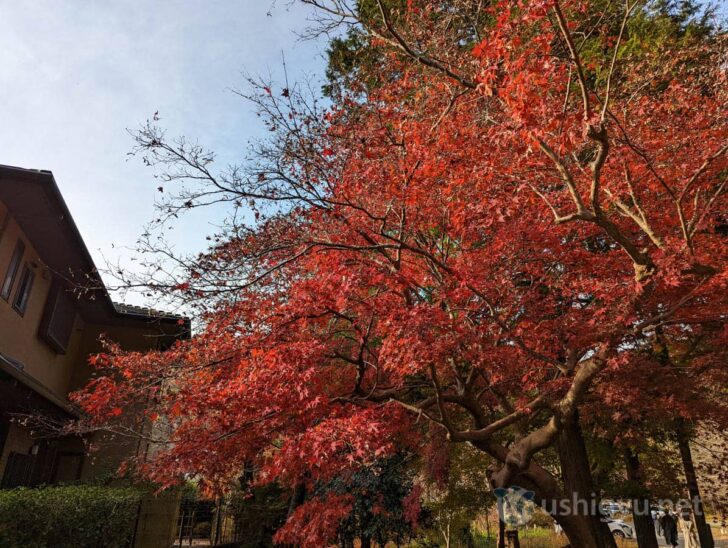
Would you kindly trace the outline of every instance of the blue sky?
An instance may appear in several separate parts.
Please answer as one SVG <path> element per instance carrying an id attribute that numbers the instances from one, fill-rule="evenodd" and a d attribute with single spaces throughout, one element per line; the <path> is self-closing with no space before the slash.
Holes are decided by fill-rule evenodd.
<path id="1" fill-rule="evenodd" d="M 157 182 L 139 159 L 126 156 L 133 144 L 126 128 L 136 128 L 158 110 L 168 134 L 192 137 L 216 151 L 222 164 L 242 157 L 248 140 L 262 132 L 250 106 L 229 90 L 243 87 L 242 72 L 281 77 L 281 55 L 285 56 L 291 78 L 300 80 L 305 74 L 322 77 L 325 65 L 325 41 L 299 41 L 296 32 L 304 31 L 309 10 L 284 0 L 125 0 L 103 1 L 69 0 L 0 1 L 0 163 L 52 171 L 88 247 L 100 268 L 104 263 L 103 257 L 130 265 L 126 246 L 132 246 L 145 223 L 152 219 Z M 197 214 L 178 226 L 172 238 L 181 250 L 198 250 L 204 246 L 204 235 L 213 230 L 214 215 Z"/>
<path id="2" fill-rule="evenodd" d="M 216 152 L 221 165 L 242 157 L 249 139 L 263 132 L 250 106 L 229 90 L 243 86 L 242 72 L 281 77 L 281 54 L 285 55 L 291 79 L 302 79 L 305 74 L 322 77 L 325 65 L 325 41 L 299 41 L 296 33 L 305 29 L 310 11 L 288 0 L 0 0 L 0 163 L 52 171 L 98 267 L 105 265 L 104 257 L 132 268 L 129 250 L 153 214 L 157 182 L 139 159 L 126 156 L 133 144 L 126 130 L 137 127 L 158 110 L 168 134 L 195 138 Z M 177 225 L 170 237 L 180 251 L 199 251 L 205 246 L 205 235 L 214 231 L 213 223 L 220 220 L 220 212 L 199 211 Z M 728 14 L 728 2 L 722 0 L 720 13 Z"/>

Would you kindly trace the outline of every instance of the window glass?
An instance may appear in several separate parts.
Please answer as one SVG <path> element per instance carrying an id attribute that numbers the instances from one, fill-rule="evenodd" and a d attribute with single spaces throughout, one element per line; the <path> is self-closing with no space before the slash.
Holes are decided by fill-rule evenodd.
<path id="1" fill-rule="evenodd" d="M 29 265 L 26 265 L 23 270 L 19 285 L 14 299 L 13 306 L 20 314 L 24 314 L 26 310 L 34 278 L 34 274 Z"/>
<path id="2" fill-rule="evenodd" d="M 14 281 L 20 266 L 25 249 L 25 246 L 23 242 L 19 240 L 14 251 L 0 291 L 0 297 L 8 301 Z"/>

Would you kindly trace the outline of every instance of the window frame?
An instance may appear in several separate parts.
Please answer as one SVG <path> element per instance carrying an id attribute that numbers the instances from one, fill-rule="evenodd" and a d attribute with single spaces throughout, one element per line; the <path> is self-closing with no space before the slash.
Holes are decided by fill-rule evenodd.
<path id="1" fill-rule="evenodd" d="M 22 264 L 26 246 L 22 239 L 18 239 L 5 274 L 2 285 L 0 288 L 0 298 L 9 303 L 13 288 Z"/>
<path id="2" fill-rule="evenodd" d="M 12 307 L 20 316 L 24 316 L 26 312 L 35 279 L 35 273 L 30 263 L 26 262 L 23 266 L 19 280 L 12 303 Z M 26 275 L 29 281 L 28 280 L 27 286 L 25 283 Z"/>

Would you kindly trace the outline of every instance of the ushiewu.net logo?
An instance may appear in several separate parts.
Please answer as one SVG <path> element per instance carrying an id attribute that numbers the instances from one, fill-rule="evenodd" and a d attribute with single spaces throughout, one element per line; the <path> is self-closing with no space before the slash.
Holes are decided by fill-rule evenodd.
<path id="1" fill-rule="evenodd" d="M 497 498 L 497 507 L 500 520 L 508 526 L 516 527 L 528 524 L 532 519 L 535 507 L 534 498 L 535 493 L 517 486 L 513 486 L 508 488 L 497 488 L 493 491 Z"/>
<path id="2" fill-rule="evenodd" d="M 512 486 L 507 488 L 498 488 L 494 490 L 497 500 L 497 507 L 500 520 L 509 526 L 516 527 L 525 525 L 531 522 L 536 506 L 534 492 L 517 486 Z M 592 515 L 590 516 L 602 515 L 596 495 L 589 500 L 581 499 L 574 493 L 571 499 L 551 500 L 542 501 L 540 509 L 553 516 Z M 652 515 L 653 508 L 660 510 L 664 508 L 690 511 L 699 516 L 702 511 L 701 501 L 697 497 L 691 500 L 683 499 L 676 501 L 662 499 L 656 502 L 654 507 L 647 501 L 632 507 L 631 512 L 637 515 Z"/>

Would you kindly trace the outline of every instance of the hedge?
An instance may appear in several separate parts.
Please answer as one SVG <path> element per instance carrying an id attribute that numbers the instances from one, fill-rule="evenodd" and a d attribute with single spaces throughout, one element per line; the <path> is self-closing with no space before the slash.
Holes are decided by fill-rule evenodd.
<path id="1" fill-rule="evenodd" d="M 21 488 L 0 491 L 0 546 L 10 548 L 93 548 L 98 547 L 121 548 L 129 546 L 132 540 L 139 507 L 143 492 L 137 489 L 127 488 L 80 485 L 59 487 Z"/>

